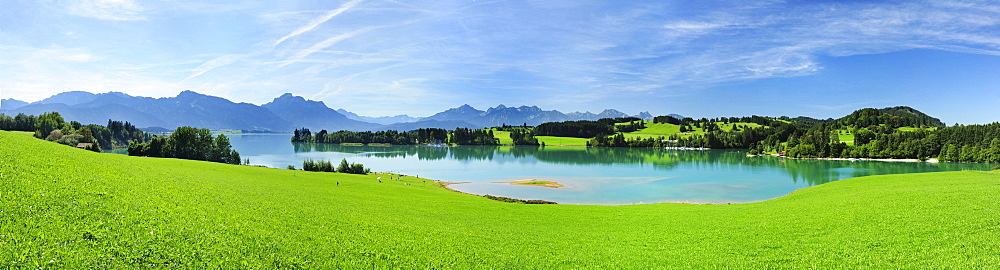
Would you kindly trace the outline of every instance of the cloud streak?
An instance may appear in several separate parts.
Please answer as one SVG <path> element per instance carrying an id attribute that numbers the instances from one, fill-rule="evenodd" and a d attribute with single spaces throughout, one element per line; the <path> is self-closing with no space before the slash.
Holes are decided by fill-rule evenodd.
<path id="1" fill-rule="evenodd" d="M 71 1 L 66 4 L 65 9 L 70 13 L 79 16 L 104 20 L 121 21 L 143 20 L 146 18 L 141 14 L 145 9 L 133 0 L 81 0 L 79 1 Z"/>
<path id="2" fill-rule="evenodd" d="M 307 24 L 278 39 L 273 45 L 275 47 L 287 40 L 312 30 L 324 23 L 356 6 L 365 0 L 352 0 L 343 4 L 339 7 L 327 12 L 322 16 L 316 17 Z"/>

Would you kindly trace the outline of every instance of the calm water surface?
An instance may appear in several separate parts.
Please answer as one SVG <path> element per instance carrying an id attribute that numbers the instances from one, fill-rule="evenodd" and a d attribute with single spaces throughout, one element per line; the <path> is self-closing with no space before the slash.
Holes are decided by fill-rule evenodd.
<path id="1" fill-rule="evenodd" d="M 434 147 L 428 146 L 344 146 L 331 144 L 291 143 L 289 135 L 228 135 L 235 149 L 253 164 L 285 169 L 289 164 L 301 169 L 303 159 L 328 160 L 335 164 L 344 158 L 353 163 L 361 163 L 374 171 L 385 172 L 390 171 L 437 180 L 470 183 L 450 185 L 454 189 L 468 193 L 553 201 L 566 204 L 605 204 L 610 205 L 669 202 L 711 203 L 733 203 L 761 201 L 786 195 L 801 188 L 847 178 L 871 175 L 962 170 L 989 170 L 994 165 L 982 164 L 799 160 L 770 157 L 747 157 L 744 150 L 683 150 L 573 147 L 475 146 Z M 561 188 L 521 186 L 495 182 L 520 179 L 534 179 L 558 182 L 566 186 Z"/>

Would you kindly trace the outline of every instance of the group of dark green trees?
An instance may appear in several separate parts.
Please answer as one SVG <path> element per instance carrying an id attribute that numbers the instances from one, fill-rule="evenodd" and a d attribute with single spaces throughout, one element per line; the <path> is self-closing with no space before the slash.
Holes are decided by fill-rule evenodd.
<path id="1" fill-rule="evenodd" d="M 598 136 L 605 136 L 615 133 L 614 126 L 596 121 L 581 120 L 579 121 L 551 122 L 541 124 L 533 128 L 533 135 L 538 136 L 554 136 L 565 137 L 588 138 L 592 138 Z"/>
<path id="2" fill-rule="evenodd" d="M 109 120 L 107 126 L 101 126 L 93 124 L 83 125 L 76 121 L 66 122 L 58 112 L 48 112 L 38 116 L 21 114 L 11 117 L 0 114 L 0 130 L 9 130 L 34 132 L 34 137 L 72 146 L 79 146 L 86 149 L 99 152 L 103 149 L 109 149 L 126 147 L 132 141 L 145 142 L 151 140 L 152 136 L 144 132 L 127 122 Z"/>
<path id="3" fill-rule="evenodd" d="M 533 127 L 530 127 L 525 124 L 521 126 L 512 126 L 504 124 L 498 127 L 492 128 L 498 131 L 505 131 L 510 132 L 510 136 L 513 142 L 513 145 L 518 145 L 539 146 L 539 141 L 533 136 Z"/>
<path id="4" fill-rule="evenodd" d="M 476 130 L 465 128 L 457 128 L 451 132 L 451 136 L 449 138 L 449 143 L 459 145 L 499 145 L 499 140 L 495 138 L 492 130 Z"/>
<path id="5" fill-rule="evenodd" d="M 331 133 L 324 130 L 314 134 L 308 128 L 304 128 L 295 130 L 291 139 L 294 142 L 339 143 L 357 143 L 368 144 L 372 143 L 402 145 L 428 144 L 448 142 L 448 131 L 442 129 L 430 128 L 420 129 L 404 132 L 392 131 L 394 130 L 373 132 L 369 131 L 357 132 L 344 130 Z"/>
<path id="6" fill-rule="evenodd" d="M 596 121 L 582 120 L 576 121 L 550 122 L 541 124 L 534 128 L 532 134 L 535 136 L 554 136 L 584 138 L 591 138 L 611 135 L 617 132 L 631 132 L 640 129 L 645 128 L 645 122 L 638 118 L 630 117 L 624 117 L 622 118 L 603 118 Z"/>
<path id="7" fill-rule="evenodd" d="M 734 118 L 698 119 L 679 119 L 668 116 L 655 117 L 653 122 L 668 123 L 702 128 L 704 132 L 683 136 L 675 135 L 667 137 L 638 139 L 627 139 L 622 135 L 596 137 L 590 142 L 590 146 L 617 147 L 697 147 L 721 149 L 731 148 L 748 149 L 750 154 L 779 153 L 789 157 L 804 158 L 874 158 L 919 159 L 937 158 L 942 161 L 1000 163 L 1000 123 L 981 125 L 956 125 L 948 128 L 939 120 L 908 107 L 893 107 L 880 109 L 865 108 L 839 119 L 775 118 L 757 116 Z M 756 123 L 762 127 L 735 127 L 725 132 L 718 126 L 737 122 Z M 853 144 L 842 142 L 840 138 L 841 133 L 854 135 Z"/>
<path id="8" fill-rule="evenodd" d="M 339 165 L 335 169 L 330 161 L 315 161 L 311 159 L 307 159 L 303 161 L 303 170 L 307 171 L 328 172 L 350 173 L 355 174 L 366 174 L 370 173 L 370 169 L 364 168 L 363 164 L 348 163 L 347 159 L 343 159 Z"/>
<path id="9" fill-rule="evenodd" d="M 199 129 L 187 126 L 178 128 L 169 136 L 154 136 L 151 141 L 145 142 L 133 141 L 128 147 L 128 154 L 132 156 L 142 156 L 176 158 L 217 162 L 232 164 L 241 164 L 241 159 L 239 153 L 233 149 L 228 138 L 224 135 L 212 136 L 210 130 L 206 129 Z"/>
<path id="10" fill-rule="evenodd" d="M 457 128 L 451 131 L 434 128 L 426 128 L 403 132 L 393 130 L 373 132 L 369 131 L 357 132 L 344 130 L 331 133 L 324 130 L 314 134 L 307 128 L 294 130 L 291 140 L 297 142 L 336 143 L 386 144 L 403 145 L 430 144 L 447 143 L 461 145 L 495 145 L 500 144 L 491 130 L 476 130 L 465 128 Z"/>

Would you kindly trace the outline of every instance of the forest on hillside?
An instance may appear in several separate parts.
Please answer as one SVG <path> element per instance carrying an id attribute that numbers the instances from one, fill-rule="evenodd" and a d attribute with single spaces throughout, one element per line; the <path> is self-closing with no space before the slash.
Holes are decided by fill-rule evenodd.
<path id="1" fill-rule="evenodd" d="M 109 120 L 107 126 L 101 126 L 93 124 L 83 125 L 76 121 L 66 121 L 57 111 L 38 115 L 27 115 L 22 113 L 12 117 L 0 113 L 0 130 L 22 131 L 33 132 L 35 137 L 75 147 L 80 146 L 89 150 L 100 152 L 105 149 L 125 148 L 133 141 L 144 142 L 151 140 L 152 136 L 140 130 L 132 124 L 125 122 Z"/>
<path id="2" fill-rule="evenodd" d="M 864 108 L 840 119 L 782 118 L 759 117 L 704 119 L 672 119 L 668 117 L 657 117 L 654 121 L 679 124 L 683 127 L 698 127 L 704 129 L 705 133 L 665 136 L 660 138 L 626 139 L 622 134 L 593 138 L 591 146 L 616 147 L 694 147 L 724 149 L 728 148 L 749 149 L 749 154 L 775 153 L 794 158 L 863 158 L 924 159 L 936 158 L 942 161 L 1000 163 L 1000 123 L 981 125 L 956 125 L 949 127 L 939 120 L 908 107 L 892 107 L 882 109 Z M 745 122 L 756 123 L 763 126 L 724 131 L 718 124 Z M 844 135 L 853 136 L 853 141 L 847 143 L 840 138 Z"/>

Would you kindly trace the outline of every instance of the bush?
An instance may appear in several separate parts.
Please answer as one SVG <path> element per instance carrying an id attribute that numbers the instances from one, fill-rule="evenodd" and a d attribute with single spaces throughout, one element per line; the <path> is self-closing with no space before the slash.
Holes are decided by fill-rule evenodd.
<path id="1" fill-rule="evenodd" d="M 334 172 L 358 174 L 365 174 L 370 173 L 370 169 L 366 169 L 362 164 L 352 164 L 343 159 L 341 163 L 335 169 L 330 161 L 315 161 L 307 158 L 303 163 L 303 170 L 307 171 L 330 172 Z M 293 165 L 289 165 L 289 169 L 294 169 Z"/>
<path id="2" fill-rule="evenodd" d="M 306 171 L 330 172 L 335 172 L 331 162 L 327 161 L 316 161 L 309 159 L 304 160 L 302 168 Z"/>

